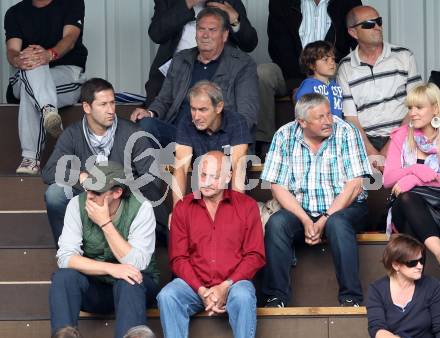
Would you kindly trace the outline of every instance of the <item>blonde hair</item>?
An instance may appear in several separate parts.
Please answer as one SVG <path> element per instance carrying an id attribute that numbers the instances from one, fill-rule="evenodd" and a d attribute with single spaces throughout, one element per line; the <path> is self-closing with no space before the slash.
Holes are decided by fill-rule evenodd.
<path id="1" fill-rule="evenodd" d="M 414 106 L 420 106 L 426 104 L 426 101 L 432 105 L 437 107 L 437 116 L 440 117 L 440 89 L 433 83 L 426 83 L 418 86 L 412 89 L 408 94 L 405 100 L 405 104 L 408 108 Z M 414 137 L 414 127 L 408 125 L 408 131 L 407 140 L 408 148 L 412 151 L 416 151 L 417 147 Z M 437 154 L 440 158 L 440 137 L 437 136 Z"/>

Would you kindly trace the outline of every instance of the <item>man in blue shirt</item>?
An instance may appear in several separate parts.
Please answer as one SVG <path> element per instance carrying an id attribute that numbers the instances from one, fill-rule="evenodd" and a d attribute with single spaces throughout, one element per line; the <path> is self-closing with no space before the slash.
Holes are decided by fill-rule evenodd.
<path id="1" fill-rule="evenodd" d="M 356 232 L 364 225 L 368 210 L 366 203 L 367 194 L 362 185 L 364 176 L 372 175 L 364 145 L 358 130 L 331 113 L 328 100 L 320 94 L 313 93 L 302 96 L 295 106 L 296 120 L 284 126 L 277 131 L 272 142 L 261 178 L 271 183 L 272 194 L 283 208 L 271 216 L 266 224 L 265 243 L 267 263 L 265 270 L 262 291 L 267 297 L 267 307 L 283 307 L 290 299 L 290 268 L 294 258 L 292 248 L 295 242 L 305 241 L 309 245 L 319 244 L 324 233 L 330 244 L 339 287 L 338 299 L 342 306 L 355 306 L 362 302 L 362 290 L 358 275 L 358 256 L 356 238 Z"/>
<path id="2" fill-rule="evenodd" d="M 188 100 L 190 104 L 191 116 L 181 120 L 177 127 L 176 144 L 176 158 L 173 185 L 173 206 L 185 195 L 187 175 L 191 162 L 209 151 L 216 150 L 222 151 L 227 155 L 231 155 L 232 169 L 232 188 L 239 191 L 243 190 L 245 167 L 244 157 L 247 153 L 248 144 L 252 143 L 252 137 L 244 117 L 235 112 L 224 110 L 224 101 L 221 89 L 217 84 L 204 80 L 195 84 L 188 93 Z"/>

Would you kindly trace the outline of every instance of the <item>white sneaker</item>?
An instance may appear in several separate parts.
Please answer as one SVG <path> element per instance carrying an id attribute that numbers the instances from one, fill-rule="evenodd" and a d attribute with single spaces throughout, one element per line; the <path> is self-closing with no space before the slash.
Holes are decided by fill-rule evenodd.
<path id="1" fill-rule="evenodd" d="M 62 121 L 57 109 L 51 105 L 47 105 L 42 108 L 43 118 L 44 119 L 43 124 L 44 128 L 49 134 L 55 138 L 56 138 L 62 133 L 63 129 L 62 125 Z"/>
<path id="2" fill-rule="evenodd" d="M 23 158 L 23 159 L 19 166 L 16 170 L 16 173 L 19 174 L 38 175 L 40 171 L 40 161 L 34 159 L 28 158 Z"/>

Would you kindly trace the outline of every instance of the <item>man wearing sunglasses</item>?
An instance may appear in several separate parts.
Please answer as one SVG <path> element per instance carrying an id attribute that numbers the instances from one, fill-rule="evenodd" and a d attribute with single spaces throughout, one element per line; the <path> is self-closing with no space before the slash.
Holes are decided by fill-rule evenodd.
<path id="1" fill-rule="evenodd" d="M 148 201 L 141 202 L 131 193 L 122 166 L 115 162 L 98 163 L 91 169 L 82 182 L 85 191 L 72 199 L 67 206 L 63 230 L 59 242 L 59 249 L 57 255 L 59 269 L 54 273 L 49 294 L 52 333 L 67 326 L 77 327 L 80 310 L 102 313 L 110 313 L 114 311 L 116 316 L 115 337 L 120 338 L 132 327 L 146 324 L 145 310 L 147 304 L 151 304 L 158 290 L 159 277 L 153 254 L 155 247 L 155 219 L 152 206 Z"/>
<path id="2" fill-rule="evenodd" d="M 386 156 L 387 147 L 390 132 L 401 124 L 405 117 L 407 112 L 404 102 L 407 92 L 421 82 L 421 77 L 417 69 L 414 54 L 406 48 L 395 46 L 383 41 L 382 19 L 377 11 L 371 6 L 360 6 L 352 9 L 347 16 L 347 25 L 349 34 L 358 41 L 358 47 L 340 61 L 337 77 L 337 81 L 343 89 L 343 110 L 346 120 L 352 122 L 360 131 L 369 156 L 376 155 Z M 380 161 L 380 157 L 370 158 L 374 166 L 381 170 L 383 169 L 383 163 L 374 161 Z"/>

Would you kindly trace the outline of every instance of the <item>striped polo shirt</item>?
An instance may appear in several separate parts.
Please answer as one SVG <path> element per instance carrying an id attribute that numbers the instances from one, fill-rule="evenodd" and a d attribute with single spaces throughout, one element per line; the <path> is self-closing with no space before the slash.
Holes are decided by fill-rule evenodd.
<path id="1" fill-rule="evenodd" d="M 421 77 L 417 69 L 414 55 L 410 50 L 384 42 L 383 52 L 372 67 L 360 61 L 358 50 L 359 46 L 340 62 L 337 74 L 337 80 L 343 91 L 343 108 L 344 116 L 357 116 L 362 127 L 368 136 L 388 136 L 393 129 L 401 124 L 407 112 L 404 101 L 408 91 L 412 88 L 421 83 Z"/>
<path id="2" fill-rule="evenodd" d="M 304 138 L 303 131 L 298 122 L 294 121 L 283 126 L 276 132 L 267 155 L 261 179 L 284 187 L 292 193 L 305 211 L 314 217 L 328 210 L 334 200 L 342 191 L 347 181 L 360 177 L 371 175 L 371 171 L 365 148 L 359 131 L 350 124 L 333 115 L 333 130 L 331 135 L 323 141 L 317 153 L 313 153 Z M 358 197 L 358 202 L 366 199 L 368 193 L 364 190 Z"/>

